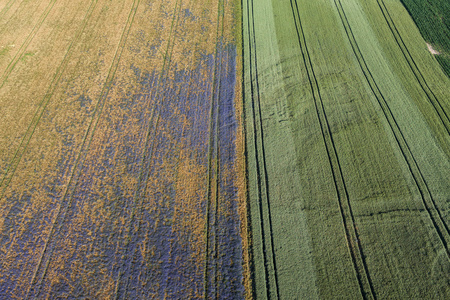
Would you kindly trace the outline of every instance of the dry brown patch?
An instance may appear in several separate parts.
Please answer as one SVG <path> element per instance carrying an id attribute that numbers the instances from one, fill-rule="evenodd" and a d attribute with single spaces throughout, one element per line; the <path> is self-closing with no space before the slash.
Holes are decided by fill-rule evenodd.
<path id="1" fill-rule="evenodd" d="M 426 44 L 428 49 L 430 53 L 434 54 L 432 55 L 437 55 L 441 54 L 441 53 L 434 49 L 431 44 L 427 43 Z"/>

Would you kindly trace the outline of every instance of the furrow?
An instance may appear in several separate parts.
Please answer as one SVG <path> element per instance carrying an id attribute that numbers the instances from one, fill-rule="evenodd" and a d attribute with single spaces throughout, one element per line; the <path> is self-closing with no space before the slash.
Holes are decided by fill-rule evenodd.
<path id="1" fill-rule="evenodd" d="M 253 69 L 253 57 L 252 50 L 254 46 L 252 39 L 253 34 L 254 36 L 254 31 L 251 30 L 251 24 L 250 7 L 249 2 L 252 0 L 246 0 L 247 22 L 246 26 L 247 30 L 248 42 L 247 40 L 249 54 L 248 63 L 249 63 L 250 87 L 250 93 L 251 93 L 248 97 L 251 102 L 251 111 L 250 115 L 252 116 L 252 130 L 253 140 L 252 142 L 253 146 L 254 156 L 256 167 L 256 177 L 258 193 L 257 198 L 258 196 L 257 204 L 258 202 L 260 223 L 259 224 L 260 236 L 262 247 L 262 252 L 264 272 L 264 280 L 266 292 L 266 298 L 270 300 L 270 289 L 268 279 L 269 278 L 266 253 L 266 248 L 264 236 L 263 232 L 264 224 L 264 219 L 262 218 L 261 199 L 261 185 L 259 173 L 258 152 L 257 141 L 256 120 L 254 105 L 255 93 Z"/>
<path id="2" fill-rule="evenodd" d="M 219 299 L 219 282 L 218 278 L 219 264 L 219 260 L 218 245 L 219 241 L 218 236 L 218 225 L 219 203 L 219 193 L 220 155 L 219 140 L 220 136 L 219 117 L 220 112 L 221 90 L 222 67 L 223 63 L 223 53 L 224 49 L 223 45 L 224 23 L 224 12 L 225 6 L 224 4 L 225 0 L 219 0 L 218 9 L 218 40 L 216 44 L 216 49 L 219 49 L 218 54 L 215 59 L 218 64 L 218 70 L 216 94 L 217 94 L 216 101 L 215 126 L 215 143 L 214 147 L 215 151 L 215 165 L 214 169 L 215 173 L 215 202 L 214 225 L 214 249 L 213 249 L 215 265 L 215 274 L 214 278 L 215 284 L 215 299 Z M 220 35 L 219 32 L 219 26 L 220 28 Z"/>
<path id="3" fill-rule="evenodd" d="M 220 48 L 220 53 L 216 58 L 219 65 L 218 74 L 218 80 L 216 94 L 217 94 L 216 107 L 216 115 L 215 126 L 216 130 L 215 139 L 215 146 L 214 146 L 216 155 L 215 160 L 215 204 L 215 215 L 214 213 L 215 220 L 214 229 L 215 233 L 214 234 L 215 244 L 213 253 L 215 254 L 215 278 L 214 276 L 215 284 L 215 298 L 218 299 L 219 295 L 219 282 L 218 278 L 219 266 L 219 262 L 218 243 L 219 243 L 218 234 L 219 195 L 220 194 L 219 189 L 220 160 L 220 149 L 219 144 L 220 132 L 219 121 L 221 94 L 221 88 L 222 68 L 224 63 L 223 58 L 223 53 L 224 49 L 222 40 L 224 31 L 223 15 L 224 13 L 224 0 L 218 2 L 222 4 L 219 8 L 219 14 L 222 20 L 220 39 L 216 46 Z"/>
<path id="4" fill-rule="evenodd" d="M 244 0 L 241 0 L 241 43 L 242 47 L 241 51 L 242 79 L 242 117 L 244 153 L 243 155 L 245 162 L 244 161 L 245 173 L 245 196 L 247 216 L 246 220 L 247 226 L 247 232 L 248 254 L 250 279 L 250 289 L 247 294 L 249 299 L 256 299 L 255 272 L 253 239 L 253 225 L 251 213 L 249 186 L 249 155 L 247 141 L 248 132 L 247 119 L 247 111 L 245 103 L 246 96 L 245 81 L 246 68 L 245 67 L 245 59 L 246 55 L 245 46 L 245 39 L 246 27 L 249 32 L 249 28 L 245 26 L 244 20 L 245 16 L 244 9 L 248 11 L 248 7 L 244 8 Z"/>
<path id="5" fill-rule="evenodd" d="M 223 28 L 223 24 L 220 26 L 221 22 L 223 23 L 223 11 L 220 7 L 224 0 L 219 0 L 218 3 L 216 35 L 216 47 L 214 57 L 214 66 L 212 82 L 212 87 L 209 119 L 210 117 L 208 156 L 208 171 L 207 178 L 208 178 L 206 194 L 206 211 L 205 234 L 205 251 L 204 274 L 204 286 L 203 297 L 208 300 L 210 292 L 209 290 L 210 264 L 214 264 L 214 281 L 212 284 L 216 286 L 217 282 L 217 262 L 216 258 L 217 240 L 217 218 L 218 190 L 219 184 L 217 176 L 218 176 L 218 125 L 220 92 L 220 78 L 221 58 L 221 52 L 218 48 L 220 40 L 219 28 Z M 212 229 L 210 229 L 212 204 L 214 204 L 214 219 Z M 212 251 L 210 248 L 211 230 L 214 230 Z M 215 261 L 210 262 L 210 251 Z M 215 296 L 217 296 L 217 288 L 215 288 Z M 214 199 L 211 198 L 214 194 Z M 214 177 L 214 183 L 212 182 Z"/>
<path id="6" fill-rule="evenodd" d="M 214 266 L 215 270 L 214 273 L 215 295 L 215 299 L 218 299 L 218 280 L 217 276 L 218 272 L 218 220 L 219 190 L 219 156 L 220 158 L 219 151 L 218 140 L 220 135 L 219 122 L 219 110 L 220 92 L 222 61 L 222 53 L 215 57 L 219 66 L 216 78 L 217 78 L 217 86 L 215 94 L 217 94 L 215 103 L 216 107 L 214 126 L 215 130 L 214 139 L 214 151 L 215 155 L 214 160 L 215 163 L 214 168 L 214 191 L 215 189 L 214 198 L 214 222 L 213 226 L 214 234 L 214 247 L 212 252 L 214 255 Z M 218 47 L 218 45 L 215 46 Z"/>
<path id="7" fill-rule="evenodd" d="M 10 0 L 3 8 L 0 12 L 0 19 L 4 17 L 2 16 L 9 10 L 16 0 Z"/>

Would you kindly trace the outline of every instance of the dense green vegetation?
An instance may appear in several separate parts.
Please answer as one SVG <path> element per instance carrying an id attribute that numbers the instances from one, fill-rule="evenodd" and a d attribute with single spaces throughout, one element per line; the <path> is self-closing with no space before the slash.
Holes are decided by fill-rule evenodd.
<path id="1" fill-rule="evenodd" d="M 449 271 L 449 187 L 450 165 L 449 112 L 450 82 L 427 49 L 426 44 L 400 1 L 326 0 L 257 1 L 246 0 L 243 9 L 243 21 L 245 102 L 250 205 L 252 221 L 255 293 L 260 299 L 416 299 L 447 298 L 450 294 L 448 278 L 444 275 Z"/>
<path id="2" fill-rule="evenodd" d="M 426 1 L 408 0 L 400 0 L 404 5 L 414 20 L 425 40 L 431 44 L 440 54 L 435 56 L 448 76 L 450 76 L 450 1 L 444 0 L 430 0 Z"/>
<path id="3" fill-rule="evenodd" d="M 236 112 L 242 110 L 240 59 L 235 36 L 239 22 L 239 2 L 218 0 L 206 1 L 174 0 L 39 0 L 0 0 L 0 299 L 221 299 L 243 299 L 249 292 L 248 238 L 244 176 L 243 138 Z"/>

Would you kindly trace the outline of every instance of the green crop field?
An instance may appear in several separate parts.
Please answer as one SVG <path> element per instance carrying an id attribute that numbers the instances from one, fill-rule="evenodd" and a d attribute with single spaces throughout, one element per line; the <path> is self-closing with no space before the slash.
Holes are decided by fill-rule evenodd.
<path id="1" fill-rule="evenodd" d="M 450 197 L 449 130 L 450 82 L 428 50 L 425 42 L 400 1 L 294 0 L 281 3 L 269 0 L 249 1 L 243 4 L 243 21 L 245 102 L 250 202 L 252 225 L 255 288 L 256 298 L 305 299 L 319 298 L 328 299 L 446 299 L 449 295 L 449 201 Z"/>
<path id="2" fill-rule="evenodd" d="M 424 1 L 402 0 L 402 2 L 412 17 L 425 40 L 429 43 L 431 48 L 435 50 L 435 57 L 441 65 L 445 73 L 450 77 L 450 2 L 445 0 L 432 0 Z"/>
<path id="3" fill-rule="evenodd" d="M 0 0 L 0 299 L 450 299 L 450 105 L 448 1 L 440 0 L 257 0 Z"/>

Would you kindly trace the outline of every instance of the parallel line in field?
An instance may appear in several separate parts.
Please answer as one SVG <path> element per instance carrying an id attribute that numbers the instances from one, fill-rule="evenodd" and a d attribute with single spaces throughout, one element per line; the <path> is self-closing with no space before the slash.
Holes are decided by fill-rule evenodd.
<path id="1" fill-rule="evenodd" d="M 65 220 L 67 212 L 73 201 L 74 193 L 78 185 L 78 180 L 98 123 L 116 72 L 118 67 L 121 56 L 126 43 L 131 26 L 140 0 L 134 0 L 127 21 L 121 34 L 121 37 L 115 52 L 108 74 L 97 103 L 91 120 L 82 142 L 79 153 L 76 160 L 65 192 L 57 211 L 56 216 L 51 226 L 50 233 L 45 241 L 43 250 L 40 256 L 39 260 L 28 289 L 26 299 L 35 298 L 39 295 L 43 280 L 46 274 L 54 248 L 54 244 L 49 245 L 52 238 L 58 235 Z M 40 278 L 37 279 L 41 268 L 42 270 Z M 68 201 L 63 201 L 68 197 Z"/>
<path id="2" fill-rule="evenodd" d="M 27 148 L 30 140 L 51 97 L 66 67 L 72 53 L 72 46 L 78 41 L 88 22 L 96 5 L 98 0 L 92 0 L 90 5 L 83 19 L 83 23 L 82 25 L 69 46 L 63 59 L 55 74 L 51 83 L 35 114 L 19 147 L 14 156 L 10 166 L 13 166 L 11 174 L 8 174 L 9 166 L 0 183 L 0 190 L 1 188 L 6 177 L 6 184 L 0 194 L 0 202 L 8 186 Z M 10 248 L 14 243 L 16 236 L 17 230 L 7 250 L 9 252 Z"/>
<path id="3" fill-rule="evenodd" d="M 218 122 L 219 106 L 218 102 L 219 100 L 220 72 L 216 68 L 221 68 L 217 49 L 216 49 L 214 74 L 213 79 L 213 87 L 211 99 L 210 130 L 208 165 L 207 204 L 207 219 L 205 232 L 206 236 L 204 286 L 204 298 L 208 300 L 209 290 L 209 273 L 210 265 L 214 264 L 214 276 L 213 283 L 216 287 L 215 292 L 216 292 L 215 299 L 217 299 L 217 271 L 218 267 L 217 262 L 217 223 L 219 184 L 218 178 L 219 166 L 218 162 L 219 156 L 218 142 L 219 134 Z M 211 252 L 213 257 L 212 261 L 210 258 L 210 243 L 213 244 Z M 212 213 L 214 220 L 213 219 L 212 230 L 210 227 Z M 211 236 L 211 231 L 214 231 L 213 237 L 213 241 L 210 242 Z M 213 195 L 211 186 L 214 186 L 214 198 Z M 214 209 L 214 213 L 210 212 Z"/>
<path id="4" fill-rule="evenodd" d="M 120 299 L 120 289 L 122 280 L 126 280 L 122 297 L 126 297 L 126 293 L 128 289 L 130 278 L 122 279 L 130 268 L 131 258 L 128 262 L 125 258 L 130 251 L 130 247 L 133 237 L 137 240 L 139 230 L 141 226 L 141 218 L 136 218 L 136 216 L 142 215 L 142 202 L 145 197 L 152 160 L 156 143 L 155 138 L 157 133 L 160 117 L 160 112 L 159 108 L 161 104 L 162 94 L 161 90 L 165 86 L 161 83 L 166 74 L 165 70 L 169 69 L 174 46 L 175 43 L 174 38 L 175 32 L 178 26 L 179 14 L 181 7 L 181 1 L 176 1 L 173 16 L 166 49 L 163 60 L 162 70 L 157 83 L 155 94 L 156 99 L 151 109 L 150 119 L 145 140 L 144 149 L 142 157 L 137 187 L 134 194 L 132 210 L 127 228 L 126 236 L 128 236 L 126 247 L 122 255 L 123 259 L 123 263 L 119 270 L 115 288 L 114 299 Z M 135 233 L 131 236 L 133 225 L 135 218 L 137 223 Z M 152 127 L 152 123 L 156 124 Z M 134 257 L 134 253 L 130 254 Z M 152 141 L 151 146 L 149 141 Z"/>
<path id="5" fill-rule="evenodd" d="M 36 35 L 42 25 L 46 19 L 53 7 L 57 0 L 52 0 L 45 9 L 43 13 L 40 17 L 38 21 L 33 28 L 21 46 L 11 62 L 10 62 L 0 78 L 0 88 L 2 88 L 7 80 L 9 76 L 27 48 Z"/>
<path id="6" fill-rule="evenodd" d="M 73 46 L 76 45 L 87 24 L 98 1 L 99 0 L 91 0 L 90 5 L 83 19 L 83 23 L 82 25 L 71 42 L 60 64 L 57 69 L 47 90 L 43 98 L 40 102 L 36 111 L 19 145 L 5 171 L 0 182 L 0 199 L 2 199 L 6 190 L 10 183 L 20 162 L 28 147 L 30 141 L 53 94 L 62 76 L 73 53 Z"/>
<path id="7" fill-rule="evenodd" d="M 22 6 L 26 6 L 27 3 L 31 1 L 23 0 L 18 4 L 18 5 L 14 12 L 13 11 L 9 17 L 9 19 L 11 19 L 15 16 L 20 15 L 21 10 Z M 4 20 L 7 22 L 3 23 L 6 25 L 2 28 L 0 28 L 0 34 L 1 36 L 6 29 L 10 20 Z M 15 4 L 15 0 L 14 1 L 14 3 L 13 3 L 8 7 L 4 7 L 5 11 L 4 10 L 3 14 L 5 14 L 10 10 L 13 5 Z M 0 12 L 0 19 L 3 18 L 2 13 L 3 12 Z M 45 0 L 40 0 L 40 2 L 43 2 Z M 30 9 L 26 10 L 29 11 Z"/>
<path id="8" fill-rule="evenodd" d="M 251 291 L 248 291 L 249 299 L 256 299 L 255 271 L 254 260 L 253 233 L 253 226 L 251 213 L 251 209 L 249 187 L 249 165 L 248 160 L 249 154 L 247 142 L 248 131 L 247 124 L 247 111 L 245 103 L 246 96 L 245 81 L 245 38 L 244 5 L 244 0 L 241 0 L 241 47 L 241 60 L 242 72 L 241 76 L 242 106 L 242 119 L 244 151 L 243 155 L 245 172 L 244 176 L 245 194 L 244 198 L 246 203 L 246 223 L 247 243 L 248 247 L 247 251 L 248 257 L 249 277 Z"/>
<path id="9" fill-rule="evenodd" d="M 170 52 L 166 51 L 166 53 L 164 57 L 169 56 L 168 63 L 168 69 L 170 66 L 170 64 L 173 51 L 175 45 L 175 41 L 174 41 L 171 48 Z M 178 182 L 178 175 L 179 165 L 182 159 L 182 156 L 180 155 L 177 160 L 176 166 L 175 177 L 175 182 Z M 140 231 L 141 225 L 140 221 L 142 220 L 142 209 L 140 213 L 141 214 L 137 228 L 139 228 L 136 232 Z M 192 135 L 193 131 L 189 130 L 188 136 L 189 136 L 188 140 L 192 140 Z M 134 251 L 133 260 L 131 261 L 137 261 L 136 257 L 137 251 L 137 250 Z M 191 84 L 189 84 L 187 94 L 185 95 L 189 95 L 191 92 Z M 176 23 L 175 30 L 178 28 L 179 14 L 178 12 L 177 16 L 178 16 Z M 141 298 L 145 298 L 144 290 L 141 290 Z M 192 1 L 193 0 L 189 0 L 188 6 L 186 7 L 191 7 Z M 181 131 L 181 136 L 183 136 L 183 133 L 185 128 L 183 127 Z M 168 283 L 169 278 L 166 278 L 166 287 Z M 199 98 L 197 98 L 197 106 L 198 108 Z M 170 32 L 169 37 L 169 41 L 172 34 Z M 166 59 L 164 59 L 163 65 L 165 65 L 165 63 Z M 128 288 L 129 284 L 127 284 L 126 290 L 128 290 Z M 161 74 L 161 78 L 160 80 L 161 82 L 163 76 Z M 181 151 L 176 151 L 177 154 Z M 150 169 L 148 168 L 148 172 L 150 172 Z M 181 3 L 180 5 L 180 11 L 181 9 Z M 177 146 L 178 150 L 180 150 L 179 146 L 178 148 Z M 164 66 L 162 70 L 164 71 Z M 195 128 L 195 126 L 192 127 Z M 147 187 L 144 188 L 147 189 Z"/>
<path id="10" fill-rule="evenodd" d="M 337 197 L 339 209 L 343 224 L 348 247 L 360 289 L 361 294 L 364 299 L 376 299 L 376 296 L 368 269 L 363 250 L 359 240 L 359 235 L 358 230 L 355 224 L 355 219 L 347 187 L 331 129 L 329 123 L 324 106 L 322 97 L 309 52 L 304 32 L 301 21 L 297 0 L 290 0 L 299 43 L 313 98 L 316 112 L 320 125 L 322 136 L 326 150 L 331 169 Z"/>
<path id="11" fill-rule="evenodd" d="M 221 36 L 223 36 L 223 14 L 224 0 L 219 0 L 217 10 L 216 42 L 215 45 L 214 64 L 209 118 L 210 119 L 209 130 L 208 157 L 207 182 L 206 197 L 205 246 L 205 259 L 204 264 L 203 295 L 204 299 L 209 299 L 209 273 L 210 263 L 214 265 L 214 282 L 211 284 L 215 284 L 215 297 L 217 300 L 217 267 L 217 235 L 218 189 L 219 185 L 218 178 L 218 161 L 219 157 L 218 152 L 218 139 L 219 137 L 218 126 L 220 91 L 220 86 L 222 51 L 219 51 L 218 47 Z M 215 209 L 212 230 L 214 230 L 212 252 L 214 261 L 210 262 L 210 238 L 211 208 L 213 200 Z M 212 184 L 215 188 L 214 199 L 212 199 Z M 219 28 L 222 28 L 221 34 L 219 34 Z M 212 177 L 214 177 L 215 182 L 212 183 Z M 213 167 L 213 160 L 215 163 Z"/>
<path id="12" fill-rule="evenodd" d="M 126 275 L 126 273 L 131 273 L 133 272 L 128 272 L 130 268 L 134 268 L 130 265 L 134 259 L 126 259 L 127 255 L 135 256 L 134 253 L 131 253 L 130 246 L 138 237 L 141 226 L 142 217 L 136 217 L 138 216 L 142 216 L 142 210 L 143 200 L 145 196 L 151 164 L 156 146 L 156 142 L 155 139 L 159 124 L 160 114 L 156 112 L 156 117 L 150 119 L 153 124 L 153 119 L 156 118 L 153 130 L 150 127 L 147 135 L 146 146 L 150 148 L 148 152 L 145 150 L 144 153 L 141 170 L 149 169 L 147 172 L 142 171 L 138 179 L 138 187 L 135 192 L 133 199 L 133 205 L 129 223 L 127 227 L 127 231 L 126 235 L 127 239 L 125 249 L 122 255 L 123 262 L 118 274 L 114 295 L 114 299 L 119 299 L 121 298 L 126 299 L 126 293 L 127 293 L 130 281 L 130 274 Z M 120 294 L 121 284 L 124 281 L 123 293 Z M 137 224 L 136 228 L 132 234 L 132 232 L 135 221 Z M 152 143 L 148 143 L 151 139 Z"/>
<path id="13" fill-rule="evenodd" d="M 450 122 L 449 117 L 443 108 L 440 102 L 429 86 L 424 77 L 422 73 L 418 67 L 405 43 L 398 30 L 383 0 L 377 0 L 378 5 L 383 15 L 385 20 L 389 27 L 392 34 L 404 57 L 416 79 L 419 84 L 426 95 L 429 101 L 432 105 L 438 116 L 445 128 L 448 134 L 450 134 Z"/>
<path id="14" fill-rule="evenodd" d="M 262 250 L 266 296 L 267 299 L 271 299 L 272 288 L 277 299 L 280 299 L 279 292 L 278 275 L 273 238 L 272 222 L 270 202 L 269 183 L 267 169 L 264 139 L 264 132 L 262 122 L 262 114 L 260 104 L 260 91 L 258 75 L 258 69 L 254 9 L 253 0 L 247 0 L 246 4 L 247 10 L 247 24 L 249 52 L 249 70 L 250 80 L 251 100 L 253 131 L 253 143 L 255 156 L 258 205 L 259 212 Z M 263 198 L 265 198 L 265 210 L 267 211 L 267 226 L 265 223 Z M 273 269 L 273 278 L 272 280 L 269 268 Z M 271 281 L 275 282 L 271 288 Z M 265 239 L 268 234 L 268 241 Z"/>
<path id="15" fill-rule="evenodd" d="M 335 4 L 351 46 L 366 80 L 382 111 L 390 127 L 397 144 L 404 158 L 410 172 L 421 196 L 422 202 L 448 256 L 450 256 L 448 245 L 450 240 L 450 236 L 448 228 L 436 204 L 414 156 L 412 153 L 406 140 L 385 98 L 377 84 L 360 50 L 348 21 L 340 0 L 335 0 Z"/>
<path id="16" fill-rule="evenodd" d="M 187 145 L 192 145 L 194 137 L 193 138 L 194 131 L 193 129 L 197 128 L 196 124 L 198 119 L 194 117 L 193 121 L 193 125 L 187 128 L 183 126 L 181 130 L 180 136 L 183 137 L 186 129 L 189 130 L 186 137 Z M 179 155 L 177 161 L 174 173 L 175 177 L 174 183 L 178 184 L 179 180 L 178 176 L 180 172 L 179 171 L 180 161 L 181 163 L 183 159 L 183 155 Z M 186 94 L 186 98 L 188 98 L 192 91 L 193 81 L 191 77 L 192 72 L 190 68 L 191 67 L 184 68 L 191 71 L 188 71 L 189 77 L 189 82 Z M 200 103 L 200 97 L 196 96 L 195 107 L 199 107 Z M 184 147 L 177 147 L 176 153 L 180 153 Z M 196 63 L 192 60 L 188 65 L 191 66 Z M 193 0 L 190 0 L 188 6 L 186 6 L 190 8 Z M 141 292 L 141 299 L 145 298 L 142 290 Z M 166 285 L 167 287 L 169 278 L 166 278 Z M 192 52 L 199 50 L 195 47 Z M 201 117 L 201 115 L 196 115 L 197 117 Z M 190 155 L 189 158 L 193 158 Z"/>
<path id="17" fill-rule="evenodd" d="M 211 168 L 213 152 L 213 133 L 214 103 L 214 97 L 216 69 L 217 63 L 215 62 L 214 66 L 212 84 L 212 93 L 210 101 L 209 124 L 209 137 L 208 148 L 207 177 L 206 202 L 206 209 L 205 232 L 205 250 L 204 267 L 203 290 L 203 298 L 208 300 L 208 295 L 209 291 L 208 287 L 209 267 L 209 231 L 210 233 L 209 225 L 211 216 L 210 215 L 211 205 L 210 201 L 211 187 Z M 217 48 L 216 51 L 214 59 L 216 59 L 217 55 Z M 217 33 L 216 36 L 217 39 Z"/>
<path id="18" fill-rule="evenodd" d="M 197 127 L 196 125 L 198 121 L 198 118 L 194 117 L 192 126 L 189 129 L 186 140 L 187 142 L 188 140 L 187 145 L 192 145 L 193 141 L 196 138 L 192 135 L 194 134 L 194 130 L 193 129 Z M 179 181 L 178 175 L 179 173 L 179 169 L 180 161 L 181 163 L 183 157 L 180 155 L 178 158 L 176 166 L 176 172 L 175 170 L 176 177 L 175 182 L 178 183 Z M 185 97 L 189 97 L 191 93 L 193 80 L 189 74 L 190 81 L 189 82 L 188 90 Z M 200 103 L 200 97 L 198 96 L 196 97 L 195 106 L 193 107 L 199 107 Z M 188 6 L 189 8 L 190 6 L 191 8 L 192 0 L 190 0 Z M 182 131 L 181 136 L 185 136 L 184 135 L 183 133 L 185 128 L 183 127 Z M 193 60 L 189 65 L 194 64 Z M 198 49 L 196 47 L 194 51 L 193 49 L 193 53 L 195 51 Z M 202 116 L 196 115 L 197 117 L 201 117 Z M 166 286 L 167 284 L 167 280 L 169 279 L 166 279 Z M 189 156 L 190 159 L 193 156 Z"/>
<path id="19" fill-rule="evenodd" d="M 10 0 L 3 8 L 0 12 L 0 19 L 2 18 L 4 14 L 8 11 L 16 0 Z"/>

